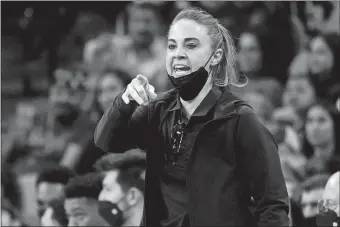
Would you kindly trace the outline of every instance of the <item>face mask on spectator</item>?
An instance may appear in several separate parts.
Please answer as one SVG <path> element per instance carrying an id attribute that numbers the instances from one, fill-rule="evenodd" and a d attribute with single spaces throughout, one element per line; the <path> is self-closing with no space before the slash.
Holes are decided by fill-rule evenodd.
<path id="1" fill-rule="evenodd" d="M 119 207 L 120 202 L 125 198 L 125 196 L 121 199 L 120 199 L 118 203 L 114 203 L 107 201 L 99 201 L 99 213 L 103 218 L 106 222 L 107 222 L 112 226 L 121 226 L 124 220 L 123 216 L 123 212 Z"/>

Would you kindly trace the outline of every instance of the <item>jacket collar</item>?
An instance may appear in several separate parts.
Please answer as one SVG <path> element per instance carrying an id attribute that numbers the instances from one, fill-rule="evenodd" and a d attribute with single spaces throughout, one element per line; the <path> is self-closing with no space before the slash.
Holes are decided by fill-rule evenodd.
<path id="1" fill-rule="evenodd" d="M 231 104 L 235 101 L 241 101 L 240 98 L 236 97 L 231 91 L 230 87 L 223 87 L 213 86 L 213 87 L 206 97 L 202 102 L 209 101 L 207 108 L 202 108 L 202 111 L 198 111 L 200 115 L 205 113 L 205 112 L 210 110 L 213 105 L 216 104 L 216 105 L 215 111 L 213 120 L 214 119 L 222 117 L 231 115 L 236 113 L 235 107 Z M 173 100 L 174 100 L 171 105 L 170 103 L 170 109 L 169 107 L 168 111 L 173 111 L 180 108 L 180 104 L 179 97 L 177 93 L 176 89 L 172 89 L 169 93 Z M 213 101 L 213 103 L 210 102 Z"/>
<path id="2" fill-rule="evenodd" d="M 222 94 L 222 90 L 219 88 L 215 86 L 213 86 L 206 96 L 202 101 L 194 112 L 192 116 L 196 116 L 194 117 L 201 116 L 205 116 L 217 102 L 221 96 Z M 170 112 L 178 110 L 181 108 L 181 104 L 179 95 L 177 94 L 175 102 L 175 104 L 173 104 L 170 106 L 175 105 L 169 110 Z"/>
<path id="3" fill-rule="evenodd" d="M 215 110 L 214 119 L 218 118 L 225 117 L 235 114 L 236 114 L 236 110 L 234 105 L 234 101 L 241 101 L 241 99 L 235 96 L 231 91 L 230 87 L 226 87 L 224 88 L 220 88 L 223 92 L 221 96 L 217 102 L 216 108 Z"/>

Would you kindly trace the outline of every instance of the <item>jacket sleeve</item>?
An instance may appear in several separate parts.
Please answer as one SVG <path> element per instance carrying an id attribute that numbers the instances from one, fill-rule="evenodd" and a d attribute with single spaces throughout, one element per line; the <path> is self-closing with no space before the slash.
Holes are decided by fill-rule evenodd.
<path id="1" fill-rule="evenodd" d="M 249 194 L 255 203 L 254 216 L 257 222 L 257 226 L 262 227 L 277 227 L 288 226 L 290 225 L 289 212 L 289 201 L 287 189 L 281 167 L 278 151 L 278 147 L 274 138 L 267 128 L 261 124 L 253 112 L 240 113 L 240 115 L 236 134 L 237 140 L 236 149 L 239 153 L 238 159 L 239 161 L 242 179 L 246 187 Z"/>
<path id="2" fill-rule="evenodd" d="M 123 91 L 121 92 L 110 106 L 105 112 L 96 127 L 94 135 L 94 139 L 95 145 L 101 149 L 106 152 L 121 153 L 131 148 L 135 148 L 136 146 L 142 149 L 146 148 L 146 133 L 148 122 L 148 106 L 139 106 L 134 102 L 130 102 L 130 104 L 125 104 L 122 98 Z"/>

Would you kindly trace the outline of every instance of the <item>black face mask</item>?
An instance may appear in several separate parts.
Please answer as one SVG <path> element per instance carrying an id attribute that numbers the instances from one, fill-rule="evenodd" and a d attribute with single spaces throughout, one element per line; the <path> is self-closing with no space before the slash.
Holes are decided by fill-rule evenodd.
<path id="1" fill-rule="evenodd" d="M 336 226 L 340 226 L 340 218 L 338 217 L 337 216 L 336 212 L 335 212 L 332 210 L 328 209 L 328 211 L 319 213 L 316 218 L 317 226 L 321 227 L 322 226 L 331 226 L 329 227 Z"/>
<path id="2" fill-rule="evenodd" d="M 168 74 L 168 76 L 170 80 L 173 85 L 178 91 L 180 96 L 183 100 L 188 101 L 193 100 L 199 93 L 200 92 L 207 81 L 209 74 L 206 70 L 205 67 L 213 55 L 214 51 L 204 66 L 199 68 L 198 70 L 187 75 L 176 78 Z"/>
<path id="3" fill-rule="evenodd" d="M 122 210 L 119 209 L 118 204 L 112 203 L 108 201 L 99 201 L 99 213 L 104 220 L 109 224 L 112 226 L 120 226 L 124 223 L 123 214 Z"/>

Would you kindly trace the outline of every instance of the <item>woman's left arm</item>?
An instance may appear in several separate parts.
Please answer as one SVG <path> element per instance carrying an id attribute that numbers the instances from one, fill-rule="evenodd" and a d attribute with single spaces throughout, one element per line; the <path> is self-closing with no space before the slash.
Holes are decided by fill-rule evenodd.
<path id="1" fill-rule="evenodd" d="M 240 114 L 236 136 L 237 137 L 236 150 L 243 178 L 248 191 L 256 203 L 256 207 L 254 215 L 257 222 L 257 226 L 266 227 L 275 227 L 290 226 L 290 221 L 288 216 L 289 210 L 289 198 L 282 170 L 278 153 L 278 146 L 273 136 L 265 126 L 261 124 L 254 113 L 248 108 L 240 109 Z"/>

